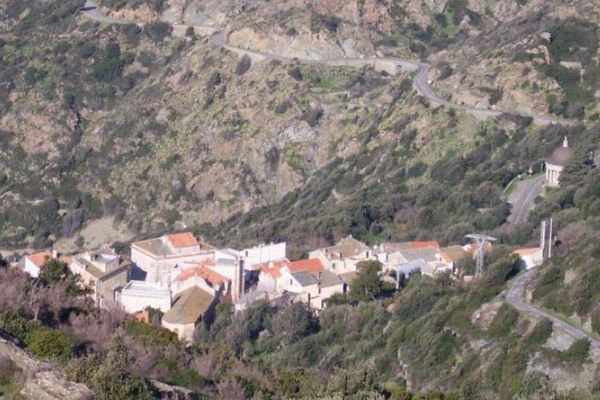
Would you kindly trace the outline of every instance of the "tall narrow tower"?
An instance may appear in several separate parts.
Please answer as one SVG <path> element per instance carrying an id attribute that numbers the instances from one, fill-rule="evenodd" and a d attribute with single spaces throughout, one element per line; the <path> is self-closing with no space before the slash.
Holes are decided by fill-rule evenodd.
<path id="1" fill-rule="evenodd" d="M 470 234 L 465 237 L 475 241 L 477 245 L 476 262 L 476 270 L 475 275 L 479 276 L 483 273 L 484 257 L 485 247 L 486 243 L 490 243 L 496 241 L 496 238 L 487 235 L 481 234 Z"/>
<path id="2" fill-rule="evenodd" d="M 542 219 L 541 223 L 540 242 L 540 246 L 543 258 L 544 256 L 545 258 L 546 241 L 547 225 L 547 221 Z"/>
<path id="3" fill-rule="evenodd" d="M 235 261 L 235 265 L 234 276 L 232 281 L 231 296 L 233 303 L 237 303 L 244 294 L 245 279 L 244 272 L 244 259 L 238 256 Z"/>

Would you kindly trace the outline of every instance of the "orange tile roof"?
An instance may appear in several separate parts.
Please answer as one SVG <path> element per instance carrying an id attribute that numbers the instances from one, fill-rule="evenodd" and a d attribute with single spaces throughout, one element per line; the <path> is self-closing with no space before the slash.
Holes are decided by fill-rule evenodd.
<path id="1" fill-rule="evenodd" d="M 43 267 L 46 261 L 47 261 L 52 258 L 52 253 L 48 251 L 44 251 L 44 252 L 35 253 L 28 256 L 28 257 L 31 261 L 35 265 L 39 268 Z"/>
<path id="2" fill-rule="evenodd" d="M 433 248 L 438 249 L 439 245 L 438 241 L 413 241 L 408 243 L 408 245 L 410 249 L 426 248 Z"/>
<path id="3" fill-rule="evenodd" d="M 198 266 L 184 270 L 174 280 L 181 282 L 195 276 L 199 276 L 208 282 L 213 285 L 218 284 L 224 283 L 230 280 L 217 272 L 207 267 L 206 264 L 200 264 Z"/>
<path id="4" fill-rule="evenodd" d="M 324 271 L 324 267 L 319 259 L 314 258 L 312 259 L 305 259 L 292 262 L 288 263 L 287 267 L 291 274 L 292 273 L 304 271 L 311 273 L 311 274 Z"/>
<path id="5" fill-rule="evenodd" d="M 194 236 L 191 232 L 185 232 L 181 233 L 172 234 L 168 235 L 168 239 L 172 246 L 177 248 L 180 247 L 185 247 L 194 246 L 198 245 L 198 242 Z"/>
<path id="6" fill-rule="evenodd" d="M 274 278 L 278 278 L 281 277 L 281 271 L 280 271 L 282 267 L 287 265 L 291 262 L 286 258 L 284 258 L 279 260 L 267 262 L 255 265 L 256 269 L 261 271 L 270 275 Z"/>

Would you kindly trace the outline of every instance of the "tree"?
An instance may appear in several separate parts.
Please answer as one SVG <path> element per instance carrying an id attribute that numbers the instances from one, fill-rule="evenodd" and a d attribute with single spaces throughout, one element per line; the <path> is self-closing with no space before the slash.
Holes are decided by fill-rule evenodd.
<path id="1" fill-rule="evenodd" d="M 39 276 L 39 280 L 44 286 L 49 287 L 61 284 L 65 286 L 65 291 L 68 296 L 77 296 L 85 294 L 89 292 L 89 289 L 82 287 L 79 276 L 74 275 L 68 268 L 67 264 L 55 259 L 49 259 L 41 269 Z"/>
<path id="2" fill-rule="evenodd" d="M 285 347 L 290 345 L 311 334 L 318 328 L 318 324 L 313 314 L 304 303 L 294 303 L 289 306 L 282 309 L 273 316 L 271 322 L 271 329 L 273 336 L 273 344 L 278 347 Z"/>
<path id="3" fill-rule="evenodd" d="M 367 301 L 376 299 L 380 295 L 383 288 L 383 283 L 379 275 L 381 268 L 381 263 L 378 261 L 362 261 L 357 264 L 357 268 L 358 272 L 357 275 L 350 285 L 350 297 L 357 301 Z"/>
<path id="4" fill-rule="evenodd" d="M 251 60 L 249 56 L 247 55 L 243 55 L 240 59 L 236 67 L 235 71 L 236 75 L 242 75 L 244 74 L 250 69 L 251 65 Z"/>
<path id="5" fill-rule="evenodd" d="M 104 361 L 97 371 L 91 378 L 90 386 L 98 396 L 98 399 L 103 400 L 149 399 L 150 395 L 145 380 L 134 371 L 135 361 L 132 353 L 123 343 L 123 335 L 117 334 L 112 337 L 108 347 L 108 351 Z"/>

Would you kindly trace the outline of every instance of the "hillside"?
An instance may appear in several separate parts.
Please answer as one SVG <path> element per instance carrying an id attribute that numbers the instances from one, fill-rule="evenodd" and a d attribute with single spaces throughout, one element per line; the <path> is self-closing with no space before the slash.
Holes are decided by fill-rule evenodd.
<path id="1" fill-rule="evenodd" d="M 416 274 L 396 290 L 381 282 L 370 298 L 339 298 L 317 316 L 301 305 L 260 302 L 237 314 L 225 302 L 216 308 L 214 319 L 197 327 L 195 343 L 188 347 L 154 321 L 145 325 L 116 310 L 96 310 L 68 275 L 34 280 L 0 263 L 0 328 L 21 341 L 24 349 L 4 343 L 0 356 L 0 389 L 12 395 L 46 378 L 21 372 L 53 368 L 52 381 L 66 382 L 60 370 L 85 394 L 88 386 L 101 399 L 157 398 L 162 386 L 203 398 L 238 399 L 334 398 L 339 399 L 595 399 L 600 395 L 599 353 L 594 344 L 573 338 L 546 319 L 534 320 L 508 304 L 506 298 L 521 264 L 511 253 L 514 247 L 537 244 L 541 220 L 554 219 L 554 257 L 544 263 L 526 292 L 526 300 L 593 336 L 600 335 L 600 249 L 598 245 L 600 172 L 593 161 L 600 150 L 600 91 L 599 6 L 594 0 L 479 0 L 249 1 L 101 0 L 98 21 L 82 11 L 85 0 L 0 0 L 0 251 L 55 247 L 68 252 L 115 241 L 120 249 L 127 240 L 188 228 L 215 245 L 243 248 L 259 242 L 287 241 L 290 259 L 350 234 L 370 245 L 385 241 L 438 240 L 442 245 L 464 243 L 466 233 L 486 232 L 498 238 L 496 250 L 486 255 L 486 272 L 469 285 L 444 275 L 435 279 Z M 541 174 L 543 162 L 568 136 L 574 152 L 557 189 L 544 189 L 524 224 L 509 224 L 505 188 L 520 174 Z M 390 72 L 366 63 L 388 57 L 413 62 L 410 68 Z M 17 365 L 1 356 L 6 351 L 32 364 Z M 431 65 L 431 74 L 424 77 L 416 59 Z"/>
<path id="2" fill-rule="evenodd" d="M 59 242 L 66 250 L 93 240 L 97 230 L 94 224 L 79 237 L 77 233 L 92 220 L 103 226 L 105 240 L 115 240 L 189 225 L 210 236 L 209 225 L 263 206 L 285 202 L 316 185 L 325 187 L 317 202 L 329 197 L 355 213 L 360 207 L 355 192 L 332 191 L 324 178 L 337 166 L 360 172 L 360 184 L 366 188 L 374 182 L 384 180 L 378 189 L 400 196 L 399 188 L 416 189 L 430 178 L 435 159 L 460 160 L 476 147 L 482 130 L 504 131 L 513 141 L 520 136 L 510 132 L 527 131 L 525 137 L 542 132 L 525 119 L 503 118 L 482 122 L 464 112 L 432 107 L 412 90 L 409 72 L 391 76 L 367 69 L 241 60 L 233 53 L 212 47 L 206 37 L 170 36 L 171 27 L 158 21 L 142 27 L 93 23 L 75 11 L 82 2 L 71 1 L 54 10 L 50 3 L 14 4 L 5 0 L 3 4 L 3 58 L 14 67 L 3 71 L 5 98 L 2 109 L 3 146 L 2 213 L 4 246 L 44 246 L 61 237 L 73 237 Z M 324 43 L 343 43 L 345 29 L 384 52 L 418 59 L 441 45 L 420 35 L 410 36 L 427 51 L 402 50 L 383 36 L 393 22 L 407 32 L 416 27 L 408 22 L 421 12 L 420 24 L 431 27 L 441 13 L 474 18 L 474 11 L 457 1 L 431 6 L 361 2 L 359 9 L 336 3 L 302 9 L 293 2 L 282 8 L 269 3 L 231 4 L 231 10 L 192 2 L 186 10 L 202 9 L 202 23 L 225 24 L 228 41 L 245 47 L 256 48 L 235 38 L 252 38 L 241 30 L 248 20 L 267 21 L 269 16 L 287 14 L 290 25 L 304 26 L 311 15 L 344 15 L 335 30 L 327 29 L 327 18 L 318 18 L 319 31 L 308 35 Z M 392 215 L 403 214 L 402 209 L 414 207 L 415 200 L 396 200 L 373 216 L 364 210 L 366 222 L 328 220 L 313 241 L 331 240 L 336 231 L 348 231 L 349 225 L 360 235 L 375 221 L 374 235 L 380 234 Z M 491 194 L 471 205 L 469 211 L 501 205 L 497 195 L 509 179 L 546 154 L 536 148 L 534 157 L 510 165 L 489 189 Z M 112 13 L 133 19 L 173 18 L 175 4 L 159 2 L 148 15 L 144 2 L 131 2 Z M 445 46 L 466 48 L 477 31 L 469 24 Z M 259 233 L 258 238 L 286 237 L 301 249 L 307 244 L 282 228 Z M 481 26 L 492 30 L 492 16 L 507 18 L 504 6 L 498 5 L 496 14 L 480 20 Z M 402 223 L 385 230 L 399 236 L 414 235 Z M 497 214 L 485 227 L 499 226 L 504 218 Z M 389 158 L 388 174 L 380 174 L 383 164 L 373 162 Z M 556 143 L 564 132 L 555 129 L 549 142 Z M 105 217 L 112 215 L 117 222 L 113 233 Z M 526 6 L 519 13 L 527 16 L 533 7 Z M 317 48 L 309 39 L 300 47 Z M 499 152 L 493 145 L 482 152 Z M 269 51 L 279 51 L 276 45 L 268 44 Z M 360 18 L 350 19 L 353 9 Z M 183 21 L 195 22 L 184 13 Z M 308 207 L 297 212 L 311 213 Z"/>

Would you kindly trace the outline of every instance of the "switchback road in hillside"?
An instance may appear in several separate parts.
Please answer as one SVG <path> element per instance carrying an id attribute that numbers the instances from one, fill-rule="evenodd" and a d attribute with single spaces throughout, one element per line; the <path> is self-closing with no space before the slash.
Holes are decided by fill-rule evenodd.
<path id="1" fill-rule="evenodd" d="M 589 334 L 577 327 L 573 326 L 541 309 L 527 302 L 524 297 L 527 286 L 531 283 L 536 273 L 536 268 L 524 272 L 517 276 L 510 287 L 506 296 L 506 302 L 523 314 L 537 321 L 541 320 L 545 318 L 553 322 L 553 329 L 561 333 L 571 337 L 575 340 L 586 338 L 590 341 L 591 346 L 595 353 L 600 352 L 600 340 Z"/>
<path id="2" fill-rule="evenodd" d="M 507 201 L 511 206 L 510 214 L 507 219 L 510 224 L 520 224 L 525 222 L 529 213 L 534 206 L 534 201 L 541 192 L 543 187 L 543 176 L 536 176 L 519 181 L 514 183 L 515 187 L 508 197 Z"/>
<path id="3" fill-rule="evenodd" d="M 347 66 L 361 68 L 365 66 L 372 66 L 379 70 L 384 70 L 389 73 L 395 74 L 401 71 L 417 71 L 413 84 L 416 91 L 422 96 L 429 100 L 432 104 L 465 111 L 479 118 L 498 116 L 509 111 L 474 107 L 456 104 L 446 100 L 436 93 L 431 86 L 429 78 L 430 72 L 430 64 L 419 61 L 388 57 L 343 58 L 337 59 L 307 59 L 286 57 L 278 54 L 260 52 L 233 46 L 227 44 L 225 36 L 221 29 L 211 26 L 188 25 L 204 32 L 212 32 L 210 41 L 213 45 L 227 49 L 241 55 L 246 54 L 255 59 L 276 59 L 282 61 L 296 61 L 307 64 L 315 64 L 335 66 Z M 139 23 L 134 21 L 129 21 L 103 15 L 96 3 L 92 0 L 87 0 L 81 11 L 89 18 L 95 21 L 112 24 Z M 518 112 L 518 114 L 531 117 L 536 123 L 544 125 L 554 124 L 572 125 L 573 121 L 563 119 L 546 115 L 532 114 L 525 112 Z M 176 28 L 186 27 L 184 25 L 172 24 Z"/>

